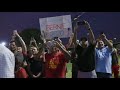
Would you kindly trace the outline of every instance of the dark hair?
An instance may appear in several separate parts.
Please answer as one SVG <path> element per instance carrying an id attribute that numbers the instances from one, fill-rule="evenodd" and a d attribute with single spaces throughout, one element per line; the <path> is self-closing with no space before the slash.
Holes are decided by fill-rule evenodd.
<path id="1" fill-rule="evenodd" d="M 14 40 L 11 40 L 10 43 L 11 43 L 15 42 L 16 43 Z"/>
<path id="2" fill-rule="evenodd" d="M 84 40 L 87 41 L 87 38 L 85 37 L 81 37 L 80 41 Z"/>

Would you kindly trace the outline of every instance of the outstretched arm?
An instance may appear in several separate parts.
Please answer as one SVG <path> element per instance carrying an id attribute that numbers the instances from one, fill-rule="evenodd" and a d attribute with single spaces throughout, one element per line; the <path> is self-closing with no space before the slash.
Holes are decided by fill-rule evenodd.
<path id="1" fill-rule="evenodd" d="M 56 41 L 65 49 L 67 48 L 65 47 L 60 39 L 61 38 L 58 38 L 54 40 Z"/>
<path id="2" fill-rule="evenodd" d="M 89 23 L 87 21 L 83 21 L 85 22 L 85 26 L 87 29 L 89 33 L 89 37 L 90 41 L 91 44 L 95 44 L 96 43 L 93 31 L 92 30 Z"/>
<path id="3" fill-rule="evenodd" d="M 32 37 L 30 41 L 30 45 L 28 46 L 32 46 L 32 45 L 36 47 L 38 50 L 38 46 L 35 39 Z"/>
<path id="4" fill-rule="evenodd" d="M 24 53 L 27 53 L 27 48 L 25 43 L 22 38 L 21 36 L 20 38 L 20 36 L 17 31 L 18 30 L 14 30 L 14 35 L 19 38 L 20 44 L 21 42 L 22 48 Z"/>
<path id="5" fill-rule="evenodd" d="M 67 45 L 67 48 L 74 47 L 73 38 L 74 40 L 74 33 L 71 34 L 73 35 L 71 35 Z"/>
<path id="6" fill-rule="evenodd" d="M 73 34 L 72 44 L 73 43 L 76 48 L 77 46 L 78 45 L 76 41 L 77 41 L 77 32 L 79 28 L 77 27 L 79 27 L 76 21 L 74 28 L 73 29 L 74 36 Z"/>
<path id="7" fill-rule="evenodd" d="M 64 54 L 67 60 L 70 60 L 71 59 L 71 55 L 70 54 L 66 49 L 61 46 L 61 44 L 60 44 L 56 41 L 55 40 L 56 45 Z"/>
<path id="8" fill-rule="evenodd" d="M 100 35 L 100 37 L 107 46 L 111 49 L 113 49 L 113 44 L 107 39 L 105 34 L 104 33 Z"/>

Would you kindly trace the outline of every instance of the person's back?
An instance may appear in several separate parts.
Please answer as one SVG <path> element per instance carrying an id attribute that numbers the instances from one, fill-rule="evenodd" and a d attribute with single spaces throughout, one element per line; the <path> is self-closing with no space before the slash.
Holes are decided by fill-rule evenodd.
<path id="1" fill-rule="evenodd" d="M 14 71 L 15 63 L 15 59 L 14 55 L 9 49 L 2 45 L 0 45 L 0 78 L 14 78 Z"/>

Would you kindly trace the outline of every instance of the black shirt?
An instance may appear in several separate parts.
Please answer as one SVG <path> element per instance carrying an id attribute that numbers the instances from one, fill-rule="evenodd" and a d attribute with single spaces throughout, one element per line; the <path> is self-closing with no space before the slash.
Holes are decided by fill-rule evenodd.
<path id="1" fill-rule="evenodd" d="M 79 45 L 76 47 L 77 59 L 77 64 L 80 71 L 85 72 L 89 72 L 95 69 L 95 45 L 90 44 L 87 48 L 84 48 Z"/>
<path id="2" fill-rule="evenodd" d="M 42 60 L 38 60 L 33 58 L 29 58 L 27 61 L 28 64 L 29 62 L 30 66 L 30 71 L 35 75 L 36 75 L 41 72 L 42 74 L 43 66 L 43 61 Z"/>

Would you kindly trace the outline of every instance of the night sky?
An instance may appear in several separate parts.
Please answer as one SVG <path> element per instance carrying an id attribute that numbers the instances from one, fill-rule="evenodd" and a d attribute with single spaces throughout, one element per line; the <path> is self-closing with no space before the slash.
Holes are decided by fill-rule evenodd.
<path id="1" fill-rule="evenodd" d="M 8 42 L 10 40 L 11 36 L 13 30 L 16 30 L 21 31 L 27 28 L 37 28 L 39 29 L 40 27 L 39 22 L 39 18 L 51 17 L 55 16 L 66 15 L 71 15 L 72 17 L 73 18 L 82 13 L 80 12 L 0 12 L 0 42 L 2 41 L 6 41 Z M 97 39 L 97 37 L 100 32 L 104 32 L 109 39 L 117 38 L 117 40 L 119 39 L 120 41 L 120 12 L 85 12 L 80 18 L 80 20 L 87 20 L 90 24 L 96 37 Z M 77 34 L 79 35 L 77 36 L 81 36 L 85 34 L 87 30 L 82 30 L 82 26 L 81 28 L 81 32 Z"/>

